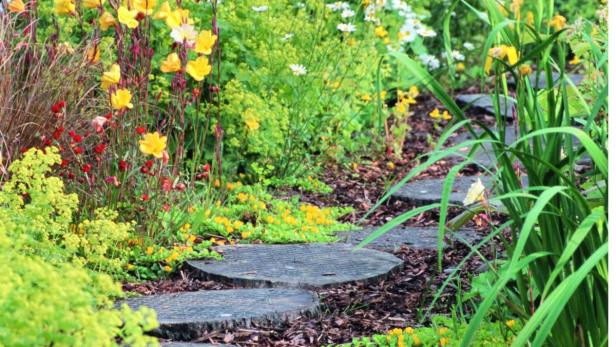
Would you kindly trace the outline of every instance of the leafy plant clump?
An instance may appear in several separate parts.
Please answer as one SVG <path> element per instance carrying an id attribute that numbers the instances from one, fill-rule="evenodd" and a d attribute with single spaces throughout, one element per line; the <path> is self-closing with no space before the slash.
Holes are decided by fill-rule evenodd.
<path id="1" fill-rule="evenodd" d="M 121 288 L 107 273 L 120 276 L 125 255 L 120 243 L 127 237 L 130 224 L 114 222 L 114 213 L 107 211 L 98 213 L 98 219 L 84 222 L 76 226 L 72 223 L 78 202 L 75 194 L 64 194 L 62 181 L 56 177 L 47 177 L 52 165 L 60 163 L 57 150 L 50 147 L 45 152 L 33 149 L 26 152 L 23 159 L 14 161 L 9 169 L 11 176 L 0 191 L 0 261 L 3 265 L 0 281 L 0 344 L 7 346 L 39 346 L 46 345 L 69 346 L 118 346 L 122 345 L 141 346 L 153 346 L 158 344 L 156 339 L 145 336 L 144 332 L 154 329 L 157 325 L 154 311 L 143 308 L 136 312 L 126 306 L 115 308 L 112 300 L 122 296 Z"/>

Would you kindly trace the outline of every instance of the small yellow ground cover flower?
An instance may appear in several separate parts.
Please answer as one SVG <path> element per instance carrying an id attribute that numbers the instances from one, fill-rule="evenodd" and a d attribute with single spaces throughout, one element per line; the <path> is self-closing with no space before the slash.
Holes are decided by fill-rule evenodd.
<path id="1" fill-rule="evenodd" d="M 565 17 L 559 14 L 557 14 L 549 21 L 549 25 L 558 31 L 563 29 L 565 27 L 567 20 Z"/>
<path id="2" fill-rule="evenodd" d="M 160 68 L 162 72 L 167 73 L 176 72 L 181 70 L 181 61 L 177 53 L 170 53 L 167 57 L 163 62 L 161 62 Z"/>
<path id="3" fill-rule="evenodd" d="M 143 139 L 139 141 L 139 148 L 141 152 L 147 155 L 151 155 L 158 159 L 162 158 L 164 151 L 165 151 L 167 138 L 166 136 L 162 136 L 157 132 L 152 132 L 144 135 Z"/>
<path id="4" fill-rule="evenodd" d="M 383 27 L 381 26 L 379 26 L 375 28 L 375 35 L 380 38 L 383 38 L 387 36 L 388 35 L 388 31 Z"/>
<path id="5" fill-rule="evenodd" d="M 86 8 L 91 9 L 95 8 L 102 7 L 105 1 L 103 0 L 83 0 L 82 2 L 82 6 Z"/>

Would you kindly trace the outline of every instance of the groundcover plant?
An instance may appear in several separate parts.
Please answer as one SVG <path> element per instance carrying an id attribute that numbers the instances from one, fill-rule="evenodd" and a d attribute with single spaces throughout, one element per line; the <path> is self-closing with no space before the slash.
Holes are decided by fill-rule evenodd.
<path id="1" fill-rule="evenodd" d="M 0 346 L 151 346 L 176 341 L 254 346 L 607 346 L 608 112 L 607 1 L 427 0 L 41 0 L 0 0 L 0 259 L 5 268 L 0 277 Z M 245 271 L 212 273 L 207 266 L 231 264 L 245 266 Z M 280 246 L 289 251 L 283 258 L 267 256 Z"/>

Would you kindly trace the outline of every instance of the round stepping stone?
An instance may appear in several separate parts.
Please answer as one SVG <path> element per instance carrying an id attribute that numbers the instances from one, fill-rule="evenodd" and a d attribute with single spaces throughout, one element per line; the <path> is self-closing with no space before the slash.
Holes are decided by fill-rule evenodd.
<path id="1" fill-rule="evenodd" d="M 222 261 L 210 260 L 187 261 L 187 264 L 197 270 L 201 276 L 211 280 L 218 280 L 247 287 L 281 287 L 314 288 L 328 287 L 353 282 L 366 282 L 377 281 L 387 277 L 389 273 L 401 266 L 403 262 L 398 258 L 390 254 L 374 250 L 366 249 L 354 250 L 353 246 L 344 244 L 289 244 L 285 245 L 241 245 L 216 247 L 223 253 Z"/>
<path id="2" fill-rule="evenodd" d="M 426 205 L 440 202 L 442 197 L 444 179 L 427 179 L 415 181 L 405 185 L 392 195 L 393 198 L 411 203 L 417 205 Z M 449 200 L 449 204 L 462 205 L 464 200 L 471 185 L 479 179 L 488 190 L 491 186 L 490 180 L 484 176 L 462 176 L 455 178 Z"/>
<path id="3" fill-rule="evenodd" d="M 238 289 L 228 290 L 187 292 L 131 298 L 125 301 L 131 308 L 136 309 L 141 306 L 150 307 L 156 311 L 160 326 L 151 333 L 158 337 L 175 340 L 191 340 L 199 337 L 207 330 L 217 330 L 235 327 L 249 327 L 253 324 L 275 326 L 303 315 L 317 315 L 319 310 L 319 300 L 316 293 L 300 289 L 280 289 L 265 288 L 261 289 Z"/>
<path id="4" fill-rule="evenodd" d="M 462 106 L 469 106 L 478 109 L 487 114 L 491 115 L 495 115 L 496 113 L 493 103 L 492 95 L 486 94 L 461 94 L 456 97 L 456 102 Z M 508 119 L 513 119 L 512 107 L 515 103 L 511 100 L 507 100 L 504 96 L 499 96 L 500 108 L 501 116 Z"/>
<path id="5" fill-rule="evenodd" d="M 400 247 L 405 245 L 411 248 L 437 250 L 437 243 L 438 227 L 396 227 L 375 239 L 364 247 L 390 252 L 396 252 Z M 379 228 L 377 227 L 356 231 L 345 231 L 336 233 L 341 242 L 357 245 Z M 445 233 L 445 249 L 450 246 L 451 242 L 460 238 L 471 244 L 481 240 L 482 236 L 472 229 L 462 229 L 453 233 Z"/>

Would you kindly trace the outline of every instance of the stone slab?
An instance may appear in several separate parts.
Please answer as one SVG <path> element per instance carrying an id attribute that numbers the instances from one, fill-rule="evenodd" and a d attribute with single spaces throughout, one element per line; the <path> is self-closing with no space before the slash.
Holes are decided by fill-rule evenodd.
<path id="1" fill-rule="evenodd" d="M 163 338 L 182 341 L 198 338 L 207 330 L 218 330 L 235 327 L 249 327 L 253 324 L 268 325 L 275 326 L 303 315 L 316 315 L 319 310 L 319 300 L 316 293 L 302 289 L 278 288 L 267 288 L 263 289 L 238 289 L 228 290 L 187 292 L 130 298 L 124 302 L 134 309 L 143 306 L 155 309 L 160 326 L 151 334 Z"/>
<path id="2" fill-rule="evenodd" d="M 547 82 L 546 73 L 543 71 L 541 71 L 538 76 L 536 72 L 532 73 L 528 76 L 530 80 L 533 87 L 537 89 L 545 89 L 547 86 Z M 584 76 L 580 74 L 568 74 L 569 79 L 573 82 L 573 84 L 577 86 L 581 83 L 584 78 Z M 560 77 L 561 79 L 561 74 L 557 72 L 553 72 L 552 77 L 554 84 L 559 83 Z M 508 84 L 515 87 L 515 81 L 511 76 L 508 80 Z"/>
<path id="3" fill-rule="evenodd" d="M 219 261 L 209 259 L 188 261 L 187 265 L 193 268 L 204 278 L 211 280 L 217 280 L 246 287 L 272 287 L 317 288 L 330 287 L 347 283 L 372 282 L 385 278 L 393 271 L 402 266 L 402 260 L 390 254 L 370 249 L 353 250 L 353 246 L 345 244 L 288 244 L 286 245 L 246 245 L 222 246 L 215 248 L 223 253 L 223 259 Z"/>
<path id="4" fill-rule="evenodd" d="M 486 94 L 461 94 L 456 97 L 456 102 L 463 107 L 475 108 L 487 114 L 491 115 L 495 115 L 496 111 L 494 107 L 492 99 L 492 95 Z M 499 96 L 500 107 L 500 111 L 502 116 L 507 119 L 513 119 L 512 107 L 515 103 L 511 100 L 507 101 L 507 99 L 503 96 Z"/>
<path id="5" fill-rule="evenodd" d="M 396 227 L 376 239 L 364 247 L 390 252 L 395 252 L 402 246 L 407 246 L 410 248 L 436 250 L 437 246 L 438 227 Z M 346 231 L 336 233 L 341 242 L 357 245 L 378 229 L 378 226 L 357 231 Z M 445 248 L 448 248 L 455 239 L 460 238 L 472 244 L 482 239 L 482 236 L 472 229 L 462 229 L 453 233 L 445 233 Z"/>
<path id="6" fill-rule="evenodd" d="M 473 156 L 474 163 L 487 168 L 493 167 L 496 163 L 496 158 L 492 150 L 492 143 L 486 143 L 485 145 L 477 149 Z M 505 144 L 510 145 L 518 138 L 516 135 L 516 129 L 512 126 L 507 126 L 505 129 L 505 136 L 504 140 Z M 473 139 L 472 134 L 465 132 L 451 138 L 450 142 L 452 146 Z M 466 156 L 470 153 L 472 146 L 460 148 L 459 153 Z M 457 155 L 452 155 L 445 158 L 452 159 L 456 162 L 462 161 L 464 157 Z M 478 134 L 483 134 L 483 129 L 477 129 Z"/>
<path id="7" fill-rule="evenodd" d="M 438 178 L 436 179 L 427 179 L 415 181 L 405 185 L 391 196 L 395 199 L 405 201 L 420 206 L 440 202 L 442 196 L 444 179 Z M 485 176 L 460 176 L 455 179 L 449 199 L 449 204 L 459 205 L 463 205 L 463 201 L 467 194 L 469 188 L 479 178 L 487 189 L 490 189 L 490 179 Z"/>

